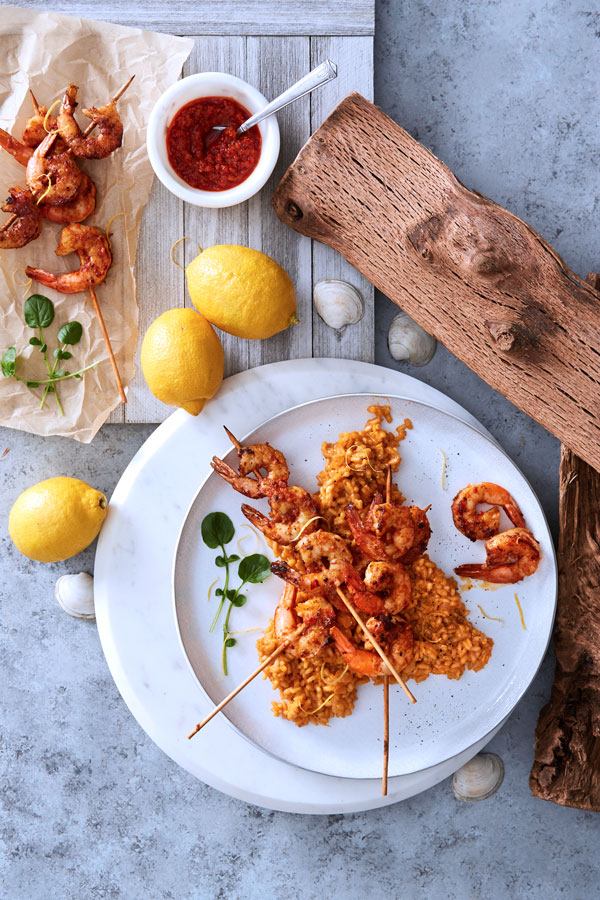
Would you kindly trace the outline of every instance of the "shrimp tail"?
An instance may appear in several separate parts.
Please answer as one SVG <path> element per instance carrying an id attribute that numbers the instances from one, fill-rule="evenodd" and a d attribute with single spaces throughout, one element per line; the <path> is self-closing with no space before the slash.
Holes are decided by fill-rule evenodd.
<path id="1" fill-rule="evenodd" d="M 211 466 L 215 472 L 219 475 L 237 491 L 242 494 L 253 499 L 265 498 L 266 494 L 261 488 L 259 483 L 253 479 L 241 476 L 230 466 L 222 460 L 216 456 L 212 458 Z"/>
<path id="2" fill-rule="evenodd" d="M 383 608 L 383 602 L 376 594 L 372 593 L 366 588 L 364 583 L 360 576 L 353 566 L 347 565 L 345 574 L 346 579 L 346 584 L 351 598 L 357 608 L 363 612 L 372 616 L 381 613 Z"/>
<path id="3" fill-rule="evenodd" d="M 247 519 L 266 536 L 274 540 L 276 539 L 272 535 L 271 521 L 268 517 L 258 510 L 246 504 L 242 504 L 241 509 L 242 512 Z"/>
<path id="4" fill-rule="evenodd" d="M 283 561 L 276 561 L 271 564 L 271 572 L 283 580 L 290 583 L 292 585 L 297 586 L 300 581 L 300 576 L 293 568 Z"/>

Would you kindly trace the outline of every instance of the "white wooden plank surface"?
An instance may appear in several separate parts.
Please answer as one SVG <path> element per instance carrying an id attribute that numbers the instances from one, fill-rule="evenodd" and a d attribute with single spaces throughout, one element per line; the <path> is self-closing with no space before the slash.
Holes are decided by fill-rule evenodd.
<path id="1" fill-rule="evenodd" d="M 353 35 L 374 35 L 374 0 L 345 0 L 329 3 L 323 0 L 219 0 L 134 0 L 130 3 L 119 0 L 30 0 L 24 2 L 12 0 L 12 5 L 52 11 L 69 15 L 75 15 L 180 35 Z"/>
<path id="2" fill-rule="evenodd" d="M 299 324 L 267 340 L 250 342 L 249 366 L 253 367 L 269 362 L 311 356 L 312 348 L 311 303 L 311 241 L 288 228 L 276 217 L 270 202 L 271 195 L 286 170 L 310 135 L 310 97 L 306 96 L 280 112 L 278 118 L 281 134 L 281 151 L 274 172 L 262 191 L 248 202 L 249 245 L 269 255 L 285 268 L 295 285 L 297 298 Z M 248 37 L 248 77 L 268 99 L 276 96 L 310 70 L 310 39 L 302 37 Z"/>
<path id="3" fill-rule="evenodd" d="M 248 245 L 248 203 L 220 210 L 210 210 L 184 203 L 184 234 L 189 237 L 185 242 L 185 258 L 186 266 L 197 254 L 199 246 L 205 248 L 219 243 Z M 215 37 L 204 36 L 196 39 L 195 47 L 184 67 L 184 75 L 202 71 L 220 71 L 232 74 L 256 84 L 254 73 L 248 73 L 246 38 L 241 36 Z M 245 370 L 249 367 L 249 357 L 248 342 L 219 331 L 225 354 L 225 376 Z M 186 305 L 192 305 L 186 288 L 185 295 Z"/>
<path id="4" fill-rule="evenodd" d="M 323 244 L 313 241 L 312 252 L 313 285 L 323 279 L 341 279 L 349 282 L 360 290 L 365 300 L 365 315 L 361 321 L 340 331 L 336 331 L 325 324 L 313 307 L 313 336 L 312 355 L 316 357 L 331 357 L 355 359 L 370 362 L 374 361 L 374 287 L 339 254 Z M 373 42 L 371 37 L 316 37 L 311 39 L 311 68 L 326 58 L 330 58 L 338 64 L 338 76 L 336 80 L 311 95 L 311 133 L 315 131 L 338 103 L 352 91 L 356 90 L 368 99 L 373 99 Z"/>

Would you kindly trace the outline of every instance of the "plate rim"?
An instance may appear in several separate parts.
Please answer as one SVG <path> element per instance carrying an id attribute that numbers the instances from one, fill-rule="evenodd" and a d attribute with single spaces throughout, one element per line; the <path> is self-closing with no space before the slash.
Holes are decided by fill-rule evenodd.
<path id="1" fill-rule="evenodd" d="M 544 647 L 537 665 L 530 679 L 519 692 L 508 713 L 500 718 L 485 734 L 453 754 L 428 766 L 401 773 L 393 777 L 401 777 L 425 772 L 449 761 L 491 735 L 512 713 L 534 681 L 545 658 L 552 637 L 558 597 L 558 572 L 556 551 L 546 515 L 539 498 L 525 475 L 500 444 L 482 426 L 483 431 L 453 413 L 448 412 L 431 403 L 392 393 L 364 392 L 353 392 L 317 398 L 291 406 L 263 420 L 240 438 L 241 443 L 250 435 L 282 416 L 312 405 L 343 398 L 375 398 L 399 400 L 425 407 L 451 419 L 475 433 L 491 444 L 505 457 L 523 479 L 535 499 L 547 530 L 551 551 L 552 568 L 554 577 L 554 592 L 551 617 Z M 210 469 L 202 480 L 186 510 L 177 537 L 171 568 L 171 605 L 178 641 L 191 674 L 206 699 L 213 707 L 217 705 L 208 693 L 197 674 L 188 655 L 182 636 L 177 608 L 175 584 L 177 565 L 183 534 L 192 509 L 205 485 L 214 472 Z M 273 759 L 308 771 L 331 777 L 377 781 L 381 776 L 347 775 L 342 776 L 317 770 L 286 759 L 274 753 L 245 734 L 230 718 L 225 709 L 216 714 L 223 716 L 228 724 L 241 738 Z"/>

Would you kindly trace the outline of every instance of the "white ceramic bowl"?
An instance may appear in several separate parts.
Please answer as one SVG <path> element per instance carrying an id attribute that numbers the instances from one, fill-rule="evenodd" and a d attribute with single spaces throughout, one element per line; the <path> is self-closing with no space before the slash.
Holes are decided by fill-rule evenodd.
<path id="1" fill-rule="evenodd" d="M 162 94 L 152 110 L 147 129 L 147 150 L 154 171 L 161 182 L 173 193 L 184 201 L 197 206 L 219 208 L 233 206 L 250 198 L 262 188 L 271 174 L 277 161 L 280 145 L 279 126 L 273 114 L 258 125 L 262 140 L 260 157 L 255 170 L 240 184 L 224 191 L 206 191 L 191 187 L 175 172 L 169 162 L 166 143 L 167 130 L 174 116 L 179 109 L 193 100 L 209 96 L 222 96 L 232 98 L 241 104 L 253 115 L 265 107 L 268 101 L 258 90 L 239 78 L 225 73 L 207 72 L 191 75 L 178 81 Z"/>

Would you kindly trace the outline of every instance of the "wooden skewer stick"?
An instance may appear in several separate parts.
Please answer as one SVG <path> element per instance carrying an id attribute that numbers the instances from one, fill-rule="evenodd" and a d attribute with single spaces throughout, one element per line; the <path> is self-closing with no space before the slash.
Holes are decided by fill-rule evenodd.
<path id="1" fill-rule="evenodd" d="M 365 635 L 372 645 L 397 682 L 402 688 L 412 703 L 416 703 L 417 701 L 385 653 L 377 640 L 371 633 L 362 619 L 341 589 L 337 586 L 336 592 L 361 628 Z"/>
<path id="2" fill-rule="evenodd" d="M 135 77 L 135 73 L 128 80 L 109 101 L 109 104 L 117 101 L 127 89 Z M 15 213 L 8 220 L 0 229 L 0 233 L 6 231 L 18 217 Z M 82 137 L 87 137 L 96 126 L 96 122 L 92 121 L 82 133 Z M 37 101 L 32 91 L 29 90 L 36 113 L 38 112 L 39 108 Z M 49 145 L 48 150 L 52 142 L 52 140 Z"/>
<path id="3" fill-rule="evenodd" d="M 213 709 L 211 713 L 195 726 L 194 730 L 188 735 L 188 740 L 193 737 L 215 716 L 232 700 L 259 674 L 279 656 L 300 634 L 306 626 L 302 624 L 277 648 L 263 661 L 259 667 L 255 670 L 237 687 Z"/>
<path id="4" fill-rule="evenodd" d="M 384 675 L 383 694 L 384 702 L 383 706 L 384 716 L 383 760 L 382 791 L 382 796 L 387 796 L 388 776 L 389 752 L 389 675 Z"/>
<path id="5" fill-rule="evenodd" d="M 383 738 L 383 763 L 382 786 L 382 796 L 387 796 L 388 780 L 389 754 L 389 736 L 390 732 L 389 711 L 389 675 L 384 675 L 383 690 L 384 733 Z M 392 490 L 392 473 L 391 466 L 387 466 L 386 490 L 385 501 L 387 504 L 391 503 Z"/>
<path id="6" fill-rule="evenodd" d="M 108 349 L 110 359 L 114 372 L 120 396 L 123 403 L 127 403 L 127 398 L 125 394 L 122 382 L 108 333 L 104 321 L 103 317 L 95 292 L 94 288 L 90 285 L 89 290 L 96 315 L 98 319 L 102 333 Z"/>

